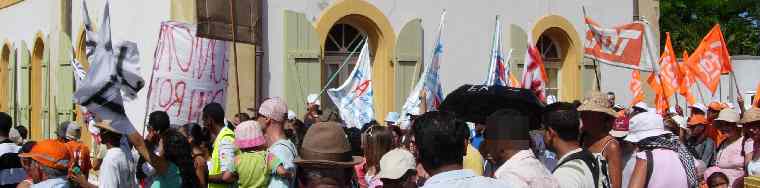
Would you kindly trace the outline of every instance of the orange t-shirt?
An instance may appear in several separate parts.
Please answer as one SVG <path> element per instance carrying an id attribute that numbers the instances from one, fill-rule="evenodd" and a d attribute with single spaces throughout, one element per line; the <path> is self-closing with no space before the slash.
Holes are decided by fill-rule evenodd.
<path id="1" fill-rule="evenodd" d="M 69 151 L 72 158 L 72 163 L 69 164 L 69 168 L 73 167 L 75 163 L 79 165 L 82 174 L 87 175 L 92 167 L 90 157 L 90 152 L 89 147 L 79 142 L 75 141 L 70 141 L 65 144 Z"/>
<path id="2" fill-rule="evenodd" d="M 714 123 L 710 123 L 705 126 L 705 132 L 706 136 L 714 140 L 716 144 L 716 146 L 719 146 L 721 142 L 725 140 L 726 139 L 726 135 L 724 135 L 712 124 Z"/>

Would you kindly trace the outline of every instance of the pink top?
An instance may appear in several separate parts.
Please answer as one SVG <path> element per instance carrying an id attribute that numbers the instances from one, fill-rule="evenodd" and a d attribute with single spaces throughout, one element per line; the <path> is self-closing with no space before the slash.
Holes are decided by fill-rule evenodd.
<path id="1" fill-rule="evenodd" d="M 653 149 L 652 153 L 654 160 L 652 174 L 648 183 L 648 187 L 688 187 L 687 175 L 679 158 L 678 153 L 672 150 L 662 149 Z M 637 152 L 635 155 L 637 159 L 648 160 L 645 152 Z"/>
<path id="2" fill-rule="evenodd" d="M 729 185 L 733 185 L 733 182 L 738 178 L 744 176 L 744 158 L 741 153 L 741 144 L 743 138 L 740 138 L 733 142 L 718 149 L 716 156 L 716 165 L 711 167 L 706 170 L 704 176 L 705 178 L 709 177 L 712 173 L 717 172 L 722 172 L 728 176 L 729 180 Z M 749 138 L 744 145 L 745 153 L 750 154 L 753 152 L 753 141 Z"/>

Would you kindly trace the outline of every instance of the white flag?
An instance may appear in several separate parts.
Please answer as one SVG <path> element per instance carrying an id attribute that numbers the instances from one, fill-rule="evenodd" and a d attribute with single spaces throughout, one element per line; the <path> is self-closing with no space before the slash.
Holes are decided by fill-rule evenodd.
<path id="1" fill-rule="evenodd" d="M 374 119 L 373 98 L 373 94 L 371 74 L 371 65 L 369 51 L 368 42 L 365 42 L 359 56 L 358 60 L 354 69 L 349 76 L 349 77 L 340 87 L 328 89 L 327 93 L 340 112 L 341 117 L 349 128 L 354 127 L 361 129 L 364 124 L 368 123 Z"/>

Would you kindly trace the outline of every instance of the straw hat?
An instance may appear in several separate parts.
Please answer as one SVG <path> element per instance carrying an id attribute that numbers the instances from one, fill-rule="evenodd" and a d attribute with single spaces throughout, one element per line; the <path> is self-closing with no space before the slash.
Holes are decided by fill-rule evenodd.
<path id="1" fill-rule="evenodd" d="M 740 119 L 740 117 L 739 113 L 732 109 L 728 108 L 725 108 L 720 111 L 720 112 L 717 119 L 714 120 L 719 121 L 723 121 L 733 123 L 738 123 Z"/>
<path id="2" fill-rule="evenodd" d="M 745 112 L 743 117 L 741 119 L 740 123 L 742 124 L 746 124 L 754 122 L 760 121 L 760 108 L 755 107 L 751 107 L 748 111 Z"/>
<path id="3" fill-rule="evenodd" d="M 618 115 L 613 109 L 609 107 L 609 102 L 606 95 L 599 92 L 593 92 L 591 95 L 584 99 L 580 107 L 578 107 L 578 111 L 587 111 L 604 113 L 613 117 L 617 118 L 619 116 Z"/>
<path id="4" fill-rule="evenodd" d="M 362 157 L 351 155 L 351 146 L 341 126 L 334 122 L 321 122 L 310 127 L 304 137 L 302 145 L 299 151 L 300 156 L 293 162 L 300 166 L 313 166 L 327 168 L 350 168 L 363 161 Z"/>
<path id="5" fill-rule="evenodd" d="M 118 131 L 118 130 L 111 126 L 111 121 L 109 120 L 103 120 L 103 121 L 96 123 L 95 126 L 96 127 L 100 129 L 104 129 L 114 133 L 121 134 L 123 135 L 124 134 L 122 131 Z"/>

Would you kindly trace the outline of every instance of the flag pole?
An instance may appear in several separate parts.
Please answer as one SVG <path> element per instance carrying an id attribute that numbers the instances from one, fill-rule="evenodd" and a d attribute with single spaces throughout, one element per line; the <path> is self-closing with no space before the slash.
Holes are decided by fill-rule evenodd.
<path id="1" fill-rule="evenodd" d="M 231 0 L 229 1 L 230 9 L 230 13 L 232 25 L 231 26 L 232 33 L 233 55 L 233 61 L 235 69 L 235 75 L 236 93 L 237 107 L 238 112 L 242 112 L 240 91 L 239 73 L 239 69 L 237 59 L 236 33 L 236 25 L 235 4 L 235 0 Z"/>
<path id="2" fill-rule="evenodd" d="M 737 99 L 739 98 L 743 98 L 739 88 L 739 84 L 738 83 L 734 72 L 732 71 L 731 71 L 730 75 L 734 83 L 737 94 Z M 741 106 L 743 104 L 739 104 L 740 105 L 739 110 L 740 108 L 741 114 L 744 114 L 745 108 L 744 110 L 744 106 Z M 738 99 L 737 102 L 738 103 Z"/>
<path id="3" fill-rule="evenodd" d="M 601 87 L 600 80 L 601 75 L 599 71 L 598 70 L 599 66 L 598 65 L 597 60 L 592 58 L 592 62 L 594 67 L 595 78 L 596 84 L 596 89 L 597 91 L 601 91 Z M 582 9 L 584 22 L 585 24 L 585 20 L 587 17 L 587 12 L 585 6 L 582 6 Z M 587 24 L 586 24 L 587 26 L 589 25 Z"/>

